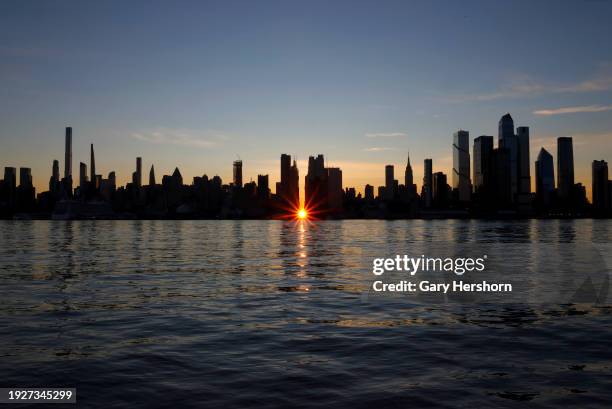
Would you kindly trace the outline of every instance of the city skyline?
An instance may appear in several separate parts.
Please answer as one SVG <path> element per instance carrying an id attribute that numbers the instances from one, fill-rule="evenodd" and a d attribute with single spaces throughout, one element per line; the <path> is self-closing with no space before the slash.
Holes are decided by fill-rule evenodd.
<path id="1" fill-rule="evenodd" d="M 612 51 L 604 39 L 612 37 L 607 18 L 612 10 L 609 2 L 564 3 L 519 1 L 510 6 L 485 2 L 422 4 L 390 1 L 382 5 L 363 2 L 312 2 L 307 5 L 266 2 L 243 3 L 239 9 L 219 2 L 185 3 L 180 8 L 154 2 L 143 7 L 137 3 L 84 4 L 75 2 L 42 6 L 28 2 L 6 2 L 0 14 L 0 71 L 5 79 L 0 106 L 3 113 L 0 122 L 0 166 L 31 167 L 37 190 L 44 189 L 50 158 L 62 160 L 63 152 L 55 141 L 68 120 L 78 134 L 73 146 L 74 169 L 88 158 L 91 142 L 96 148 L 98 173 L 116 172 L 118 185 L 131 181 L 133 157 L 143 157 L 143 170 L 154 164 L 158 174 L 170 174 L 178 164 L 186 181 L 203 173 L 218 174 L 225 180 L 232 179 L 231 161 L 244 160 L 243 181 L 256 180 L 258 174 L 269 173 L 271 187 L 281 178 L 276 164 L 278 152 L 291 154 L 300 169 L 306 169 L 310 153 L 325 153 L 326 166 L 342 168 L 344 183 L 362 191 L 366 183 L 384 185 L 384 165 L 394 164 L 399 174 L 408 151 L 412 154 L 414 179 L 419 186 L 423 177 L 422 158 L 433 158 L 435 170 L 443 171 L 452 181 L 452 153 L 448 148 L 448 137 L 462 128 L 472 137 L 497 134 L 495 118 L 506 112 L 530 127 L 531 159 L 536 157 L 541 146 L 554 153 L 557 136 L 573 136 L 577 164 L 575 180 L 590 187 L 590 160 L 612 158 Z"/>
<path id="2" fill-rule="evenodd" d="M 47 174 L 38 181 L 32 171 L 32 166 L 14 166 L 7 163 L 5 167 L 29 169 L 29 179 L 35 189 L 37 194 L 48 190 L 49 183 L 45 176 L 56 175 L 55 167 L 60 165 L 64 168 L 63 175 L 64 179 L 70 174 L 74 188 L 82 186 L 83 182 L 92 182 L 94 175 L 102 178 L 112 172 L 117 187 L 125 186 L 131 182 L 142 186 L 143 156 L 136 156 L 136 167 L 129 177 L 119 175 L 112 168 L 97 175 L 94 151 L 95 143 L 89 143 L 89 169 L 87 163 L 74 158 L 73 145 L 73 127 L 67 126 L 65 130 L 63 162 L 57 159 L 50 159 Z M 472 155 L 472 151 L 482 138 L 491 138 L 491 149 L 496 145 L 503 147 L 502 139 L 496 143 L 497 137 L 486 135 L 471 137 L 468 130 L 459 129 L 450 136 L 450 169 L 440 167 L 435 158 L 425 157 L 422 161 L 416 160 L 416 168 L 425 169 L 423 161 L 432 161 L 432 172 L 442 172 L 448 177 L 448 186 L 459 191 L 461 201 L 469 201 L 470 196 L 476 189 L 477 179 L 476 164 L 481 161 Z M 309 169 L 311 165 L 308 160 L 298 160 L 293 156 L 282 153 L 280 167 L 276 165 L 262 171 L 247 179 L 243 176 L 243 159 L 234 160 L 230 168 L 229 176 L 203 171 L 190 177 L 181 170 L 182 177 L 187 181 L 203 175 L 218 176 L 224 181 L 235 185 L 238 177 L 240 186 L 248 182 L 258 182 L 264 174 L 267 178 L 271 192 L 276 193 L 273 187 L 283 182 L 283 156 L 288 156 L 292 166 L 303 169 Z M 423 190 L 425 173 L 413 172 L 413 166 L 410 162 L 410 154 L 407 150 L 407 161 L 398 164 L 386 163 L 379 168 L 380 178 L 370 173 L 370 178 L 362 185 L 351 185 L 347 182 L 343 183 L 343 187 L 350 187 L 363 196 L 367 185 L 372 185 L 375 189 L 384 185 L 388 190 L 393 181 L 402 180 L 401 173 L 402 166 L 410 165 L 410 178 L 414 183 L 418 192 Z M 529 141 L 529 126 L 514 126 L 513 120 L 508 112 L 499 120 L 499 136 L 503 135 L 502 124 L 505 118 L 510 118 L 512 136 L 518 137 L 521 132 L 526 133 L 526 139 L 530 153 L 524 166 L 528 165 L 527 173 L 529 181 L 524 189 L 525 193 L 537 193 L 537 159 L 541 154 L 541 150 L 551 151 L 550 145 L 536 147 Z M 588 199 L 592 201 L 592 161 L 609 161 L 604 157 L 592 158 L 588 164 L 577 164 L 575 158 L 576 150 L 572 148 L 572 176 L 568 186 L 578 182 L 585 186 Z M 555 139 L 555 145 L 552 150 L 556 155 L 552 155 L 556 178 L 553 186 L 557 188 L 562 184 L 559 179 L 558 142 L 570 141 L 572 147 L 576 144 L 571 136 L 563 136 Z M 325 154 L 318 154 L 323 163 L 318 166 L 322 168 L 330 168 L 343 170 L 342 166 L 337 166 L 328 160 Z M 305 178 L 296 176 L 302 206 L 306 191 Z M 149 184 L 155 181 L 155 163 L 150 163 Z M 589 180 L 583 180 L 573 175 L 578 169 L 578 174 L 587 173 Z M 177 164 L 163 174 L 172 174 L 175 169 L 181 169 L 181 164 Z M 461 166 L 466 177 L 459 177 L 455 166 Z M 78 175 L 73 174 L 74 162 L 80 162 Z M 461 149 L 458 149 L 458 138 L 461 138 Z M 516 164 L 512 170 L 516 173 Z M 277 178 L 269 176 L 277 174 Z M 20 178 L 16 183 L 20 185 Z M 381 183 L 374 183 L 378 179 Z M 512 195 L 518 192 L 513 190 Z M 344 177 L 349 176 L 345 172 Z"/>
<path id="3" fill-rule="evenodd" d="M 299 188 L 300 174 L 295 158 L 283 153 L 279 160 L 280 178 L 271 190 L 269 174 L 257 174 L 257 181 L 243 182 L 243 160 L 233 160 L 231 181 L 224 183 L 220 175 L 193 177 L 192 182 L 186 181 L 177 166 L 172 173 L 162 177 L 161 184 L 156 183 L 154 164 L 150 169 L 148 186 L 142 183 L 142 157 L 138 156 L 131 181 L 123 186 L 117 183 L 116 172 L 110 171 L 107 178 L 97 173 L 94 143 L 90 144 L 89 173 L 87 163 L 80 162 L 77 186 L 73 174 L 73 127 L 66 127 L 64 139 L 64 176 L 59 177 L 59 160 L 53 159 L 47 190 L 36 192 L 30 167 L 19 167 L 19 181 L 16 167 L 4 167 L 4 179 L 0 180 L 0 203 L 4 217 L 21 212 L 53 215 L 51 217 L 170 217 L 189 215 L 203 217 L 297 217 L 301 218 L 384 217 L 417 217 L 438 214 L 448 217 L 487 217 L 506 214 L 522 217 L 557 215 L 579 217 L 586 215 L 605 216 L 611 211 L 612 183 L 609 178 L 607 161 L 594 159 L 591 163 L 592 205 L 587 197 L 587 186 L 575 180 L 574 144 L 572 137 L 557 137 L 556 173 L 553 156 L 542 146 L 533 164 L 535 184 L 531 183 L 530 131 L 529 126 L 516 126 L 510 113 L 505 113 L 498 122 L 497 145 L 492 135 L 482 135 L 474 139 L 470 152 L 470 131 L 462 130 L 453 133 L 451 143 L 453 167 L 451 176 L 435 168 L 431 157 L 423 160 L 425 172 L 419 196 L 408 152 L 402 181 L 400 175 L 396 178 L 395 165 L 388 164 L 384 166 L 385 179 L 383 186 L 364 185 L 363 196 L 354 186 L 344 185 L 342 168 L 329 166 L 323 154 L 309 156 L 302 195 Z"/>

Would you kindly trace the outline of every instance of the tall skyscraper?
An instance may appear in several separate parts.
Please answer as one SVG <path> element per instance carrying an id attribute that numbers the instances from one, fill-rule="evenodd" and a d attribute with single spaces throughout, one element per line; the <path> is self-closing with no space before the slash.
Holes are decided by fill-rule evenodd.
<path id="1" fill-rule="evenodd" d="M 60 182 L 59 165 L 59 161 L 57 160 L 53 160 L 52 171 L 52 175 L 49 181 L 49 191 L 53 193 L 55 198 L 56 194 L 60 191 Z"/>
<path id="2" fill-rule="evenodd" d="M 296 160 L 294 160 L 289 172 L 289 177 L 288 196 L 290 204 L 295 208 L 300 207 L 299 182 L 299 173 Z"/>
<path id="3" fill-rule="evenodd" d="M 514 132 L 514 122 L 510 114 L 506 113 L 500 120 L 498 124 L 498 147 L 508 150 L 509 161 L 508 163 L 509 167 L 508 171 L 510 178 L 510 199 L 513 203 L 518 192 L 518 152 L 519 150 L 517 137 Z"/>
<path id="4" fill-rule="evenodd" d="M 385 199 L 389 200 L 393 199 L 395 194 L 394 171 L 394 165 L 385 165 Z"/>
<path id="5" fill-rule="evenodd" d="M 433 174 L 433 202 L 436 208 L 443 208 L 447 206 L 449 201 L 449 188 L 447 180 L 447 176 L 442 172 L 437 172 Z"/>
<path id="6" fill-rule="evenodd" d="M 608 165 L 607 161 L 601 160 L 594 160 L 592 163 L 592 200 L 593 208 L 598 212 L 606 211 L 610 209 L 610 199 Z"/>
<path id="7" fill-rule="evenodd" d="M 453 171 L 452 178 L 453 188 L 457 189 L 459 201 L 463 202 L 467 202 L 470 200 L 471 192 L 470 169 L 469 138 L 469 131 L 459 130 L 453 134 Z"/>
<path id="8" fill-rule="evenodd" d="M 72 196 L 73 181 L 72 178 L 72 127 L 66 127 L 65 132 L 65 162 L 64 177 L 62 181 L 63 187 L 63 194 L 68 197 Z"/>
<path id="9" fill-rule="evenodd" d="M 295 159 L 292 166 L 291 161 L 291 156 L 287 154 L 281 154 L 281 179 L 277 186 L 277 194 L 279 197 L 288 207 L 295 208 L 299 208 L 299 173 Z"/>
<path id="10" fill-rule="evenodd" d="M 90 146 L 90 180 L 94 186 L 95 188 L 96 180 L 96 171 L 95 162 L 94 147 L 92 143 Z"/>
<path id="11" fill-rule="evenodd" d="M 60 179 L 59 172 L 59 161 L 57 160 L 53 160 L 52 171 L 52 177 L 55 182 L 59 183 Z"/>
<path id="12" fill-rule="evenodd" d="M 328 202 L 327 204 L 328 196 L 327 191 L 328 187 L 327 174 L 324 164 L 324 158 L 322 154 L 318 154 L 316 158 L 312 156 L 309 157 L 308 168 L 308 172 L 305 178 L 305 199 L 306 207 L 315 212 L 327 210 Z"/>
<path id="13" fill-rule="evenodd" d="M 414 183 L 413 178 L 413 171 L 410 162 L 410 158 L 408 153 L 406 168 L 405 167 L 404 183 L 406 188 L 410 188 Z"/>
<path id="14" fill-rule="evenodd" d="M 29 188 L 33 187 L 33 183 L 31 171 L 31 168 L 20 167 L 20 179 L 19 183 L 21 188 Z"/>
<path id="15" fill-rule="evenodd" d="M 267 174 L 265 175 L 258 175 L 257 178 L 257 196 L 263 199 L 268 199 L 270 195 L 269 182 L 269 178 Z"/>
<path id="16" fill-rule="evenodd" d="M 233 180 L 234 186 L 238 187 L 242 187 L 243 185 L 242 168 L 242 160 L 237 160 L 233 162 Z"/>
<path id="17" fill-rule="evenodd" d="M 506 148 L 497 148 L 492 151 L 492 166 L 493 172 L 492 183 L 494 187 L 495 195 L 494 193 L 496 208 L 508 208 L 512 203 L 512 188 L 511 181 L 512 181 L 510 172 L 511 170 L 511 157 L 510 150 Z"/>
<path id="18" fill-rule="evenodd" d="M 139 189 L 142 185 L 142 159 L 141 157 L 137 157 L 136 160 L 136 184 Z"/>
<path id="19" fill-rule="evenodd" d="M 3 180 L 6 187 L 12 190 L 13 190 L 17 187 L 16 168 L 12 167 L 5 167 L 4 172 L 4 178 Z"/>
<path id="20" fill-rule="evenodd" d="M 483 135 L 474 139 L 473 152 L 473 174 L 474 192 L 485 196 L 490 194 L 492 190 L 491 180 L 492 174 L 492 155 L 494 142 L 493 141 L 493 136 Z"/>
<path id="21" fill-rule="evenodd" d="M 433 184 L 432 163 L 432 159 L 424 159 L 424 175 L 422 189 L 422 198 L 424 202 L 424 207 L 429 209 L 432 205 L 433 195 Z"/>
<path id="22" fill-rule="evenodd" d="M 365 200 L 370 201 L 374 200 L 374 188 L 372 185 L 366 184 L 364 191 L 364 194 Z"/>
<path id="23" fill-rule="evenodd" d="M 281 154 L 281 179 L 280 184 L 281 192 L 277 191 L 277 195 L 284 197 L 288 195 L 289 187 L 290 174 L 291 164 L 291 156 L 287 154 Z"/>
<path id="24" fill-rule="evenodd" d="M 87 170 L 87 166 L 84 162 L 80 162 L 79 171 L 79 187 L 81 191 L 79 192 L 82 194 L 84 193 L 86 189 L 86 185 L 88 181 Z"/>
<path id="25" fill-rule="evenodd" d="M 557 140 L 557 186 L 560 198 L 565 199 L 569 199 L 574 183 L 574 172 L 573 149 L 573 142 L 571 137 L 559 137 Z"/>
<path id="26" fill-rule="evenodd" d="M 519 203 L 527 203 L 529 200 L 529 196 L 531 193 L 530 158 L 530 148 L 529 127 L 522 126 L 517 128 L 516 139 L 517 137 L 518 151 L 517 163 L 518 179 L 518 199 Z"/>
<path id="27" fill-rule="evenodd" d="M 156 185 L 156 181 L 155 174 L 154 165 L 152 165 L 150 169 L 149 178 L 149 186 L 154 186 Z"/>
<path id="28" fill-rule="evenodd" d="M 339 168 L 329 167 L 331 168 L 326 168 L 328 176 L 327 178 L 328 182 L 328 205 L 330 210 L 335 211 L 339 211 L 342 209 L 343 195 L 342 172 Z"/>
<path id="29" fill-rule="evenodd" d="M 547 206 L 550 204 L 552 195 L 555 187 L 554 180 L 554 165 L 552 156 L 546 149 L 541 148 L 535 163 L 535 169 L 536 197 L 537 201 L 540 206 Z"/>
<path id="30" fill-rule="evenodd" d="M 72 127 L 66 127 L 65 132 L 65 164 L 64 177 L 67 181 L 72 175 Z"/>

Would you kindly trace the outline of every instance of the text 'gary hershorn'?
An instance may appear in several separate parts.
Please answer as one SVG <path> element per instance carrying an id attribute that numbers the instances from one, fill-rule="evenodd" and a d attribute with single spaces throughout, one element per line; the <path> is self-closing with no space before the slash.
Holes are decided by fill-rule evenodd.
<path id="1" fill-rule="evenodd" d="M 423 255 L 416 257 L 397 255 L 393 258 L 377 258 L 373 260 L 372 274 L 379 276 L 386 272 L 402 272 L 413 276 L 418 272 L 434 272 L 453 273 L 458 276 L 471 272 L 483 272 L 486 267 L 487 254 L 477 258 L 467 257 L 427 257 Z M 435 282 L 424 280 L 402 280 L 398 282 L 386 283 L 381 280 L 377 280 L 372 283 L 372 289 L 377 292 L 441 292 L 445 293 L 452 292 L 512 292 L 512 283 L 490 283 L 486 281 L 476 282 L 465 282 L 461 279 L 450 282 Z"/>

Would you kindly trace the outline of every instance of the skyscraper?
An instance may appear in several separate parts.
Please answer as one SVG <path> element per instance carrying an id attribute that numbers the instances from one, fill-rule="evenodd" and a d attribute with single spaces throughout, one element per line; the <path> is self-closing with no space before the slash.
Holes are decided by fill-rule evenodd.
<path id="1" fill-rule="evenodd" d="M 49 182 L 49 191 L 53 193 L 55 197 L 60 190 L 60 186 L 59 165 L 59 161 L 57 160 L 53 160 L 52 171 L 52 175 Z"/>
<path id="2" fill-rule="evenodd" d="M 83 195 L 86 189 L 86 185 L 88 181 L 87 170 L 87 166 L 84 162 L 80 162 L 79 171 L 79 182 L 80 194 Z"/>
<path id="3" fill-rule="evenodd" d="M 407 160 L 407 162 L 405 170 L 404 180 L 406 188 L 409 188 L 414 184 L 413 179 L 413 171 L 410 162 L 410 158 L 408 153 Z"/>
<path id="4" fill-rule="evenodd" d="M 242 162 L 241 160 L 237 160 L 233 162 L 233 180 L 234 186 L 238 187 L 242 187 L 243 185 L 242 168 Z"/>
<path id="5" fill-rule="evenodd" d="M 424 159 L 424 175 L 422 189 L 422 196 L 424 203 L 424 208 L 429 208 L 432 206 L 433 194 L 433 186 L 432 163 L 432 159 Z"/>
<path id="6" fill-rule="evenodd" d="M 292 166 L 291 161 L 291 156 L 287 154 L 281 154 L 281 179 L 277 186 L 277 194 L 279 197 L 288 207 L 295 208 L 299 208 L 299 174 L 295 159 Z"/>
<path id="7" fill-rule="evenodd" d="M 513 203 L 518 192 L 518 152 L 519 150 L 517 137 L 514 132 L 514 122 L 510 114 L 506 113 L 500 120 L 498 124 L 498 147 L 508 150 L 508 164 L 509 168 L 508 171 L 510 178 L 510 201 Z"/>
<path id="8" fill-rule="evenodd" d="M 72 127 L 66 127 L 65 132 L 65 165 L 63 183 L 63 191 L 65 196 L 71 197 L 72 195 L 73 180 L 72 179 Z"/>
<path id="9" fill-rule="evenodd" d="M 67 181 L 72 175 L 72 127 L 66 127 L 65 132 L 65 164 L 64 177 Z"/>
<path id="10" fill-rule="evenodd" d="M 342 172 L 339 168 L 329 167 L 331 168 L 326 168 L 328 176 L 327 178 L 328 182 L 328 205 L 330 210 L 335 211 L 339 211 L 342 209 L 343 193 L 342 176 Z"/>
<path id="11" fill-rule="evenodd" d="M 370 201 L 374 200 L 374 188 L 372 185 L 366 184 L 364 191 L 364 194 L 365 200 Z"/>
<path id="12" fill-rule="evenodd" d="M 554 182 L 554 167 L 552 155 L 545 149 L 541 148 L 535 163 L 535 172 L 536 194 L 537 203 L 541 206 L 547 206 L 550 204 L 552 195 L 555 187 Z"/>
<path id="13" fill-rule="evenodd" d="M 288 196 L 290 204 L 295 208 L 300 207 L 299 184 L 299 173 L 297 165 L 296 160 L 294 160 L 289 172 L 289 177 Z"/>
<path id="14" fill-rule="evenodd" d="M 511 168 L 510 164 L 511 160 L 510 150 L 506 148 L 497 148 L 492 151 L 492 170 L 493 168 L 492 182 L 495 192 L 494 196 L 497 209 L 509 207 L 512 203 L 511 176 L 510 172 Z"/>
<path id="15" fill-rule="evenodd" d="M 291 164 L 291 156 L 287 154 L 281 154 L 281 169 L 280 169 L 281 177 L 280 186 L 281 190 L 279 193 L 277 190 L 277 195 L 284 197 L 288 196 Z"/>
<path id="16" fill-rule="evenodd" d="M 270 195 L 269 182 L 269 178 L 267 174 L 265 175 L 258 175 L 257 178 L 257 196 L 263 199 L 268 199 Z"/>
<path id="17" fill-rule="evenodd" d="M 141 157 L 137 157 L 136 160 L 136 184 L 139 189 L 142 185 L 142 159 Z"/>
<path id="18" fill-rule="evenodd" d="M 306 207 L 315 212 L 327 210 L 328 201 L 327 188 L 328 190 L 327 173 L 324 164 L 324 158 L 322 154 L 318 154 L 316 158 L 312 156 L 309 157 L 308 168 L 308 172 L 305 178 L 305 199 Z"/>
<path id="19" fill-rule="evenodd" d="M 60 181 L 59 170 L 59 161 L 57 160 L 53 160 L 52 171 L 52 177 L 55 182 L 59 182 Z"/>
<path id="20" fill-rule="evenodd" d="M 557 186 L 560 198 L 565 199 L 569 199 L 574 183 L 574 173 L 573 150 L 573 142 L 571 137 L 559 137 L 557 140 Z"/>
<path id="21" fill-rule="evenodd" d="M 453 134 L 453 171 L 452 178 L 453 188 L 457 189 L 459 201 L 466 202 L 470 200 L 471 192 L 470 169 L 469 138 L 469 131 L 459 130 Z"/>
<path id="22" fill-rule="evenodd" d="M 22 188 L 29 188 L 33 187 L 33 183 L 32 179 L 31 168 L 20 167 L 20 177 L 19 186 Z"/>
<path id="23" fill-rule="evenodd" d="M 156 185 L 156 181 L 155 174 L 154 165 L 152 165 L 150 169 L 149 178 L 149 186 L 154 186 Z"/>
<path id="24" fill-rule="evenodd" d="M 95 159 L 93 142 L 90 146 L 90 180 L 94 186 L 94 188 L 97 188 L 96 183 L 96 176 Z"/>
<path id="25" fill-rule="evenodd" d="M 387 200 L 392 200 L 395 194 L 394 171 L 394 165 L 385 165 L 385 195 Z"/>
<path id="26" fill-rule="evenodd" d="M 490 195 L 492 188 L 491 184 L 492 168 L 493 136 L 483 135 L 474 139 L 473 152 L 473 174 L 474 192 L 482 196 Z"/>
<path id="27" fill-rule="evenodd" d="M 447 181 L 447 176 L 442 172 L 437 172 L 433 174 L 433 202 L 436 208 L 443 208 L 448 205 L 449 197 L 449 187 Z"/>
<path id="28" fill-rule="evenodd" d="M 593 208 L 598 212 L 606 211 L 610 209 L 610 199 L 608 167 L 608 163 L 603 160 L 594 160 L 592 163 L 592 198 Z"/>
<path id="29" fill-rule="evenodd" d="M 522 126 L 517 128 L 516 139 L 517 137 L 518 151 L 517 163 L 518 179 L 518 199 L 519 203 L 524 203 L 528 202 L 531 191 L 530 162 L 530 154 L 529 127 Z"/>

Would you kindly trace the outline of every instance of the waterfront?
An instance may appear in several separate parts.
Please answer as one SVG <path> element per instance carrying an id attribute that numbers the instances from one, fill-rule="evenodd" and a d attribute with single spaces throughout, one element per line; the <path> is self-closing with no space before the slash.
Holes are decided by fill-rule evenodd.
<path id="1" fill-rule="evenodd" d="M 612 354 L 609 348 L 612 310 L 607 302 L 577 304 L 491 303 L 429 303 L 404 297 L 376 298 L 369 294 L 372 258 L 406 253 L 408 249 L 449 248 L 459 243 L 472 243 L 500 248 L 515 265 L 518 259 L 537 270 L 541 261 L 555 254 L 537 254 L 538 244 L 576 249 L 571 261 L 585 266 L 594 259 L 581 251 L 586 245 L 606 245 L 612 238 L 612 224 L 609 220 L 468 221 L 454 220 L 282 222 L 278 221 L 0 221 L 0 305 L 2 386 L 76 386 L 78 403 L 85 407 L 435 407 L 523 407 L 527 401 L 531 407 L 608 407 L 612 397 L 610 377 Z"/>

